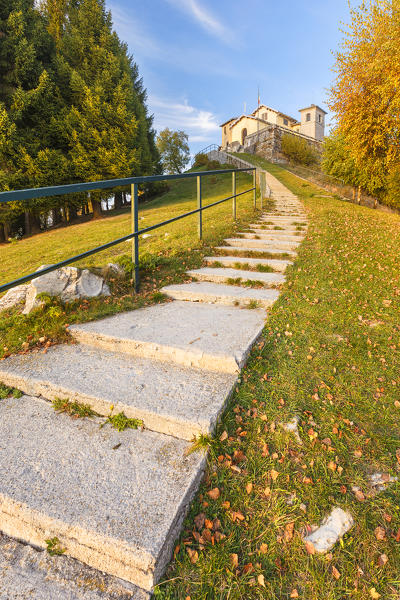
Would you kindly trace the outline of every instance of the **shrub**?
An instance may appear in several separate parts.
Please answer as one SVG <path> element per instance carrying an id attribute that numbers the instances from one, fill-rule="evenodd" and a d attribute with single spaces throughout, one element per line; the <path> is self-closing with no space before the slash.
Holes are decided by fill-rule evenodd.
<path id="1" fill-rule="evenodd" d="M 200 153 L 196 155 L 195 160 L 193 166 L 196 167 L 200 167 L 208 165 L 209 161 L 207 154 L 201 153 Z"/>
<path id="2" fill-rule="evenodd" d="M 295 136 L 286 134 L 282 136 L 281 147 L 282 152 L 290 162 L 306 165 L 311 165 L 318 162 L 318 156 L 315 150 L 309 146 L 306 140 Z"/>

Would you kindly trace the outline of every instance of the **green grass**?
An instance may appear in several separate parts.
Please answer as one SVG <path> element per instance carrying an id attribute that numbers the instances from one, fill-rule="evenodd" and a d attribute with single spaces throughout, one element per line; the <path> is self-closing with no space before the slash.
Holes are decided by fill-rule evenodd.
<path id="1" fill-rule="evenodd" d="M 275 165 L 262 164 L 303 200 L 311 223 L 295 264 L 287 270 L 287 283 L 269 315 L 267 325 L 248 362 L 210 448 L 205 478 L 190 510 L 175 550 L 175 559 L 155 593 L 156 599 L 173 600 L 217 600 L 289 599 L 295 589 L 302 600 L 370 600 L 373 587 L 384 600 L 397 600 L 400 596 L 400 482 L 374 496 L 369 483 L 370 474 L 379 471 L 399 477 L 400 447 L 400 217 L 332 199 L 311 196 L 318 191 L 314 186 L 304 187 L 297 178 Z M 335 505 L 351 511 L 356 525 L 328 555 L 308 555 L 300 536 L 310 525 L 319 524 Z M 279 422 L 287 422 L 296 415 L 300 417 L 299 430 L 303 445 L 279 427 Z M 211 535 L 204 533 L 203 516 L 212 524 Z M 351 488 L 358 485 L 365 497 L 359 501 Z M 383 527 L 385 539 L 377 539 L 376 527 Z"/>
<path id="2" fill-rule="evenodd" d="M 142 428 L 144 424 L 142 420 L 135 418 L 129 418 L 122 412 L 115 415 L 110 414 L 104 424 L 109 423 L 112 427 L 116 429 L 120 432 L 124 431 L 127 429 L 135 429 Z"/>
<path id="3" fill-rule="evenodd" d="M 199 242 L 197 232 L 198 220 L 196 215 L 189 217 L 153 231 L 150 238 L 140 239 L 140 268 L 142 283 L 139 295 L 133 293 L 131 276 L 132 268 L 130 243 L 125 243 L 93 256 L 78 265 L 101 271 L 108 262 L 120 262 L 128 272 L 125 279 L 107 276 L 112 292 L 112 297 L 76 301 L 64 305 L 56 299 L 46 298 L 42 307 L 25 316 L 16 309 L 0 312 L 0 359 L 16 352 L 27 352 L 35 348 L 45 351 L 50 344 L 69 341 L 66 325 L 102 318 L 119 312 L 138 308 L 167 300 L 158 290 L 164 285 L 185 281 L 187 269 L 200 267 L 204 256 L 210 253 L 212 246 L 220 244 L 224 238 L 233 235 L 254 219 L 253 197 L 251 192 L 240 197 L 237 202 L 237 223 L 232 223 L 232 205 L 230 201 L 209 209 L 203 213 L 203 240 Z M 130 231 L 130 213 L 122 214 L 55 230 L 1 246 L 1 284 L 36 269 L 42 264 L 56 262 L 126 234 Z M 194 209 L 197 205 L 195 178 L 172 182 L 169 191 L 162 196 L 142 205 L 139 212 L 139 227 L 146 227 Z M 231 194 L 231 174 L 203 177 L 203 205 L 210 204 Z M 251 176 L 239 172 L 237 176 L 237 192 L 250 188 Z"/>
<path id="4" fill-rule="evenodd" d="M 15 388 L 9 387 L 0 382 L 0 400 L 5 399 L 9 397 L 19 398 L 22 397 L 23 393 L 19 390 Z"/>

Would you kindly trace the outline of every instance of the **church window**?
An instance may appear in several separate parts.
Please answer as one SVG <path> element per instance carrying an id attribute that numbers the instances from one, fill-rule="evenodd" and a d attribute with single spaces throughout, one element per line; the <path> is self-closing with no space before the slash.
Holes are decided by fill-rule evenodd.
<path id="1" fill-rule="evenodd" d="M 312 114 L 308 113 L 306 115 L 306 120 L 307 122 L 311 121 L 311 115 Z"/>
<path id="2" fill-rule="evenodd" d="M 283 122 L 286 127 L 288 124 L 288 119 L 283 119 Z"/>

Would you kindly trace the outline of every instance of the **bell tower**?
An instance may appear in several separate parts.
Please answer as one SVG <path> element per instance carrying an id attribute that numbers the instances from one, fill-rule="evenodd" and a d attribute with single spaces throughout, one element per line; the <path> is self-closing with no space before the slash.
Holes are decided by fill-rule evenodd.
<path id="1" fill-rule="evenodd" d="M 299 133 L 306 135 L 320 141 L 324 140 L 325 120 L 326 111 L 325 111 L 315 104 L 310 105 L 312 106 L 299 110 L 301 117 L 301 121 Z"/>

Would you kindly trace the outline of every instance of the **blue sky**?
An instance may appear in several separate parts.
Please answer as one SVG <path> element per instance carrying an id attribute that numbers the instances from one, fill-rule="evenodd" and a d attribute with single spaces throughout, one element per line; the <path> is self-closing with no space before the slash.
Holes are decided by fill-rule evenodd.
<path id="1" fill-rule="evenodd" d="M 188 133 L 192 152 L 196 152 L 211 143 L 220 143 L 221 135 L 219 125 L 229 118 L 243 113 L 245 102 L 249 113 L 257 107 L 257 88 L 260 87 L 261 102 L 298 119 L 298 110 L 314 103 L 326 109 L 327 90 L 334 76 L 331 69 L 334 61 L 332 51 L 337 49 L 342 36 L 339 30 L 340 22 L 348 22 L 349 13 L 348 0 L 220 0 L 212 2 L 208 0 L 106 0 L 107 6 L 112 12 L 115 29 L 128 46 L 138 66 L 148 92 L 148 106 L 155 119 L 155 128 L 159 131 L 167 126 L 173 129 L 181 129 Z"/>

